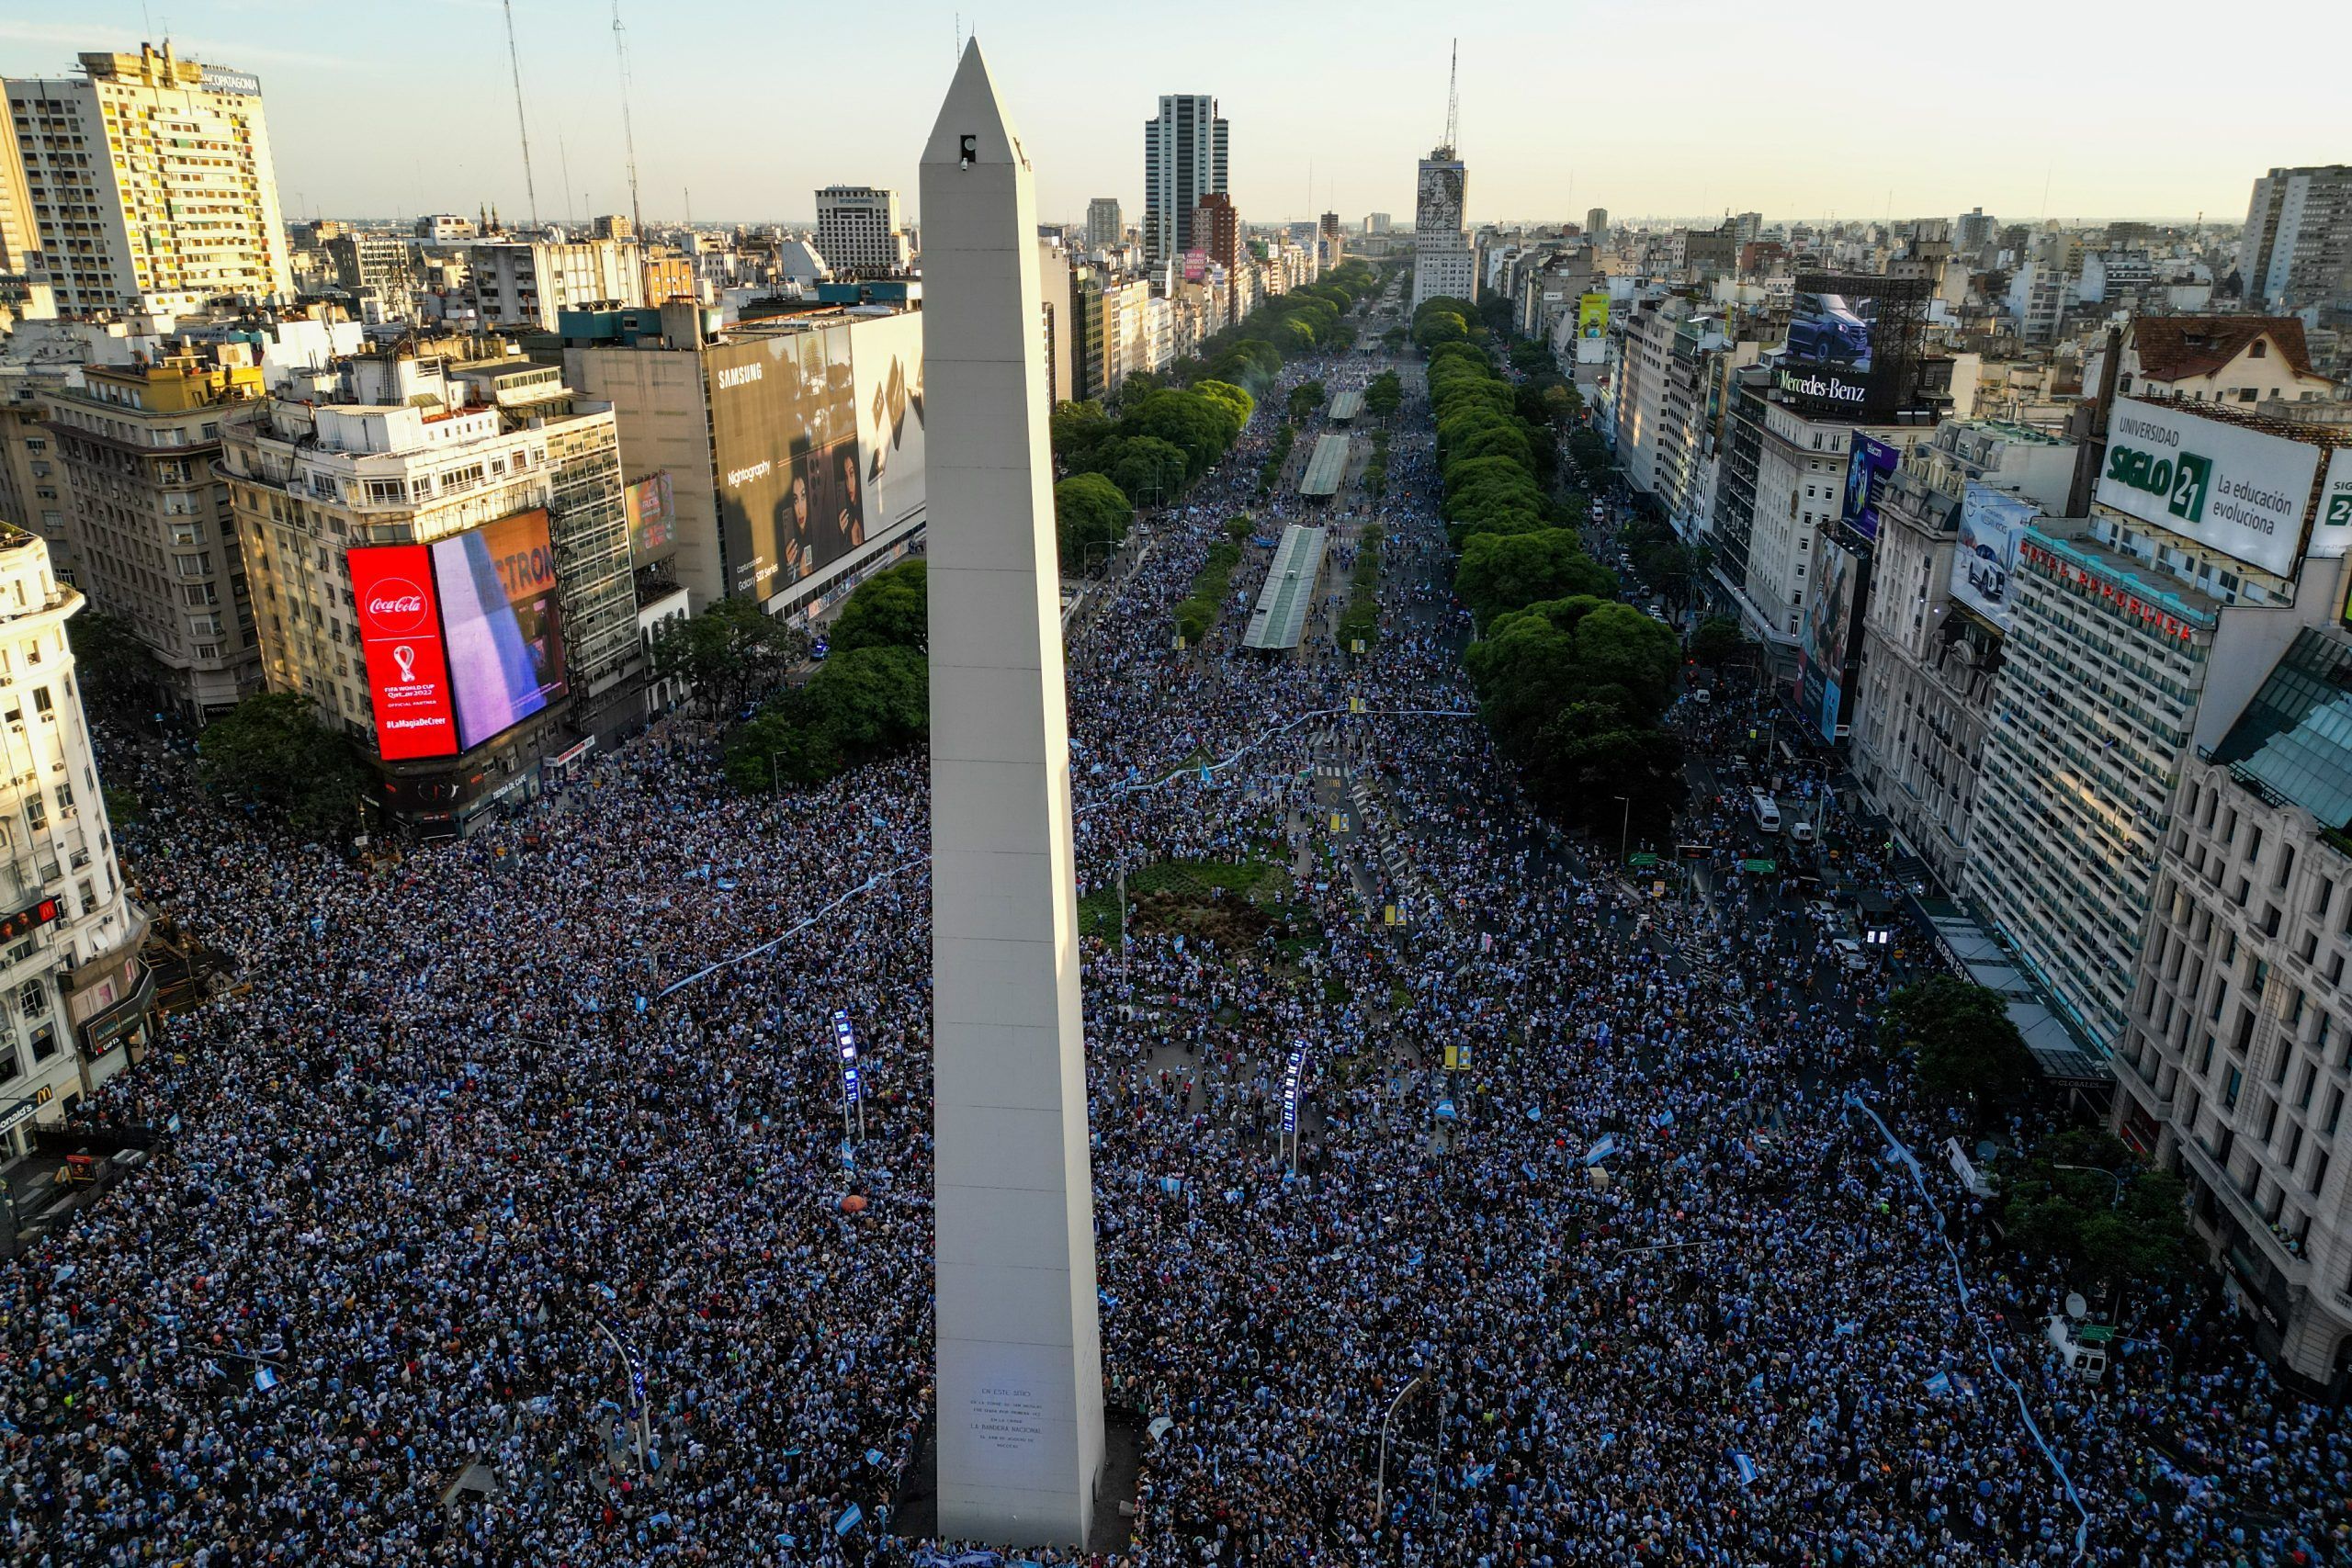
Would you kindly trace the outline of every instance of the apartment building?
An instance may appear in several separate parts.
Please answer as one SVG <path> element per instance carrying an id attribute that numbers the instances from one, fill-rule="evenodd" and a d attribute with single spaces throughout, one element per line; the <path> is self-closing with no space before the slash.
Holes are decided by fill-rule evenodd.
<path id="1" fill-rule="evenodd" d="M 603 239 L 561 242 L 501 238 L 475 241 L 465 247 L 470 299 L 481 325 L 555 331 L 562 310 L 633 308 L 645 305 L 642 250 L 635 242 Z"/>
<path id="2" fill-rule="evenodd" d="M 2028 520 L 2064 512 L 2076 449 L 2072 443 L 2041 431 L 1999 422 L 1947 420 L 1890 475 L 1877 512 L 1872 581 L 1862 624 L 1861 682 L 1850 730 L 1852 769 L 1867 801 L 1888 820 L 1898 840 L 1950 889 L 1961 886 L 1995 680 L 2001 666 L 2010 617 L 2007 586 L 2015 574 L 2018 536 Z"/>
<path id="3" fill-rule="evenodd" d="M 260 649 L 238 533 L 213 467 L 221 454 L 224 426 L 264 392 L 264 374 L 249 344 L 171 345 L 145 363 L 85 366 L 78 386 L 62 385 L 46 394 L 47 427 L 64 487 L 75 581 L 96 609 L 123 619 L 155 660 L 164 684 L 157 699 L 194 724 L 218 716 L 263 687 Z"/>
<path id="4" fill-rule="evenodd" d="M 11 78 L 4 83 L 37 243 L 60 310 L 70 313 L 125 310 L 178 314 L 223 297 L 263 301 L 292 298 L 290 262 L 259 84 L 251 74 L 177 58 L 168 41 L 160 51 L 142 43 L 140 54 L 83 53 L 81 76 L 57 79 Z"/>
<path id="5" fill-rule="evenodd" d="M 55 578 L 40 538 L 0 523 L 0 1162 L 28 1150 L 32 1122 L 53 1122 L 144 1050 L 154 984 L 139 956 L 149 919 L 122 885 L 65 625 L 84 605 L 82 594 Z"/>
<path id="6" fill-rule="evenodd" d="M 1144 247 L 1148 262 L 1158 264 L 1175 259 L 1199 245 L 1193 228 L 1194 212 L 1204 196 L 1228 193 L 1228 124 L 1217 112 L 1217 100 L 1210 95 L 1165 95 L 1159 98 L 1159 114 L 1146 124 Z"/>
<path id="7" fill-rule="evenodd" d="M 634 716 L 639 656 L 616 424 L 611 410 L 576 406 L 555 368 L 509 361 L 452 366 L 438 357 L 390 351 L 346 361 L 339 401 L 264 400 L 226 432 L 221 462 L 251 576 L 265 671 L 271 690 L 302 692 L 374 754 L 386 818 L 426 837 L 460 834 L 502 797 L 536 792 L 544 762 L 560 766 Z"/>
<path id="8" fill-rule="evenodd" d="M 1089 254 L 1109 251 L 1122 244 L 1125 237 L 1124 220 L 1121 205 L 1117 198 L 1103 197 L 1090 199 L 1085 226 L 1085 245 Z"/>
<path id="9" fill-rule="evenodd" d="M 837 278 L 903 275 L 912 259 L 901 220 L 898 192 L 879 187 L 834 185 L 815 192 L 817 217 L 816 248 Z"/>
<path id="10" fill-rule="evenodd" d="M 2254 182 L 2247 216 L 2240 236 L 2237 269 L 2248 301 L 2277 311 L 2340 305 L 2352 300 L 2352 164 L 2275 168 Z"/>

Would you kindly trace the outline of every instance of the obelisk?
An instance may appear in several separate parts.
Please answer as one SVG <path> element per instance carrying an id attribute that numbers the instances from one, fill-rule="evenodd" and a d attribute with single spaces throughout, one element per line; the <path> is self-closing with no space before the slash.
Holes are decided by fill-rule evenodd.
<path id="1" fill-rule="evenodd" d="M 1014 1546 L 1085 1543 L 1104 1447 L 1065 685 L 1033 173 L 975 41 L 964 52 L 921 164 L 930 631 L 938 1520 L 943 1536 Z"/>

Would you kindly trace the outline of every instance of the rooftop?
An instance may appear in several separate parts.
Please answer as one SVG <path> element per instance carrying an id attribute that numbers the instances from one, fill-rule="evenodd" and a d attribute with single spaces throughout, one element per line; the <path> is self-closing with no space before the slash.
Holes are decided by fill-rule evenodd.
<path id="1" fill-rule="evenodd" d="M 2290 367 L 2300 375 L 2316 375 L 2310 359 L 2302 321 L 2298 317 L 2228 316 L 2134 317 L 2131 338 L 2143 377 L 2169 382 L 2214 374 L 2233 362 L 2257 338 L 2267 337 Z"/>
<path id="2" fill-rule="evenodd" d="M 2324 828 L 2340 831 L 2352 826 L 2352 639 L 2337 629 L 2303 628 L 2210 758 L 2268 801 L 2297 806 L 2309 812 Z"/>
<path id="3" fill-rule="evenodd" d="M 2193 588 L 2139 558 L 2120 552 L 2094 536 L 2088 519 L 2041 519 L 2029 525 L 2027 533 L 2035 542 L 2140 599 L 2202 629 L 2212 629 L 2226 602 Z"/>

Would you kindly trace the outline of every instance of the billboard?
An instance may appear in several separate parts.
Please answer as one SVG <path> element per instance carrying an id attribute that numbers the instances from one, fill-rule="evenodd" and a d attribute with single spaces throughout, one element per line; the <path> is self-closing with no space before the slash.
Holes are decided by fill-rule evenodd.
<path id="1" fill-rule="evenodd" d="M 2332 452 L 2323 480 L 2308 553 L 2313 556 L 2334 558 L 2352 554 L 2352 447 L 2340 447 Z"/>
<path id="2" fill-rule="evenodd" d="M 379 753 L 387 761 L 447 756 L 462 749 L 457 742 L 445 649 L 428 547 L 423 544 L 354 547 L 346 556 Z"/>
<path id="3" fill-rule="evenodd" d="M 560 592 L 546 510 L 533 509 L 431 544 L 430 548 L 459 750 L 469 750 L 544 709 L 565 692 Z"/>
<path id="4" fill-rule="evenodd" d="M 1863 539 L 1876 539 L 1880 528 L 1879 507 L 1888 480 L 1899 464 L 1902 451 L 1894 446 L 1857 432 L 1853 436 L 1849 457 L 1843 514 L 1844 525 Z"/>
<path id="5" fill-rule="evenodd" d="M 2039 508 L 2030 501 L 1972 480 L 1964 485 L 1959 536 L 1952 561 L 1950 583 L 1950 596 L 2007 630 L 2010 623 L 2009 585 L 2017 562 L 2018 542 L 2026 527 L 2039 515 Z"/>
<path id="6" fill-rule="evenodd" d="M 623 493 L 630 558 L 633 565 L 640 566 L 673 553 L 676 542 L 674 495 L 672 478 L 666 469 L 628 482 Z"/>
<path id="7" fill-rule="evenodd" d="M 906 313 L 860 321 L 852 334 L 858 436 L 864 470 L 864 538 L 877 539 L 920 517 L 926 508 L 922 328 L 920 314 Z"/>
<path id="8" fill-rule="evenodd" d="M 1579 296 L 1577 307 L 1577 335 L 1579 339 L 1601 339 L 1606 337 L 1609 320 L 1609 297 L 1606 293 L 1589 292 Z"/>
<path id="9" fill-rule="evenodd" d="M 1837 741 L 1855 654 L 1866 572 L 1863 560 L 1824 532 L 1818 562 L 1821 577 L 1807 608 L 1801 637 L 1800 703 L 1826 743 Z"/>
<path id="10" fill-rule="evenodd" d="M 1923 350 L 1928 288 L 1925 279 L 1900 279 L 1867 275 L 1801 274 L 1794 278 L 1791 317 L 1776 380 L 1781 391 L 1815 412 L 1879 418 L 1908 403 L 1916 391 L 1917 366 Z"/>
<path id="11" fill-rule="evenodd" d="M 711 347 L 705 355 L 718 481 L 720 530 L 729 592 L 765 600 L 784 592 L 864 541 L 865 523 L 849 323 L 843 321 L 807 330 L 765 334 Z"/>
<path id="12" fill-rule="evenodd" d="M 2233 558 L 2279 576 L 2291 575 L 2299 554 L 2321 451 L 2317 446 L 2195 414 L 2176 407 L 2124 398 L 2114 402 L 2106 461 L 2094 495 L 2098 502 L 2147 524 L 2189 537 Z"/>

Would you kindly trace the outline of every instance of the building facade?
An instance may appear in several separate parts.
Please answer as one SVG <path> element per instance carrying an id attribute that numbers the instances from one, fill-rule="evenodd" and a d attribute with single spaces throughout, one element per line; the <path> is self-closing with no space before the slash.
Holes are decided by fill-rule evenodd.
<path id="1" fill-rule="evenodd" d="M 1143 240 L 1147 261 L 1157 264 L 1171 260 L 1198 246 L 1193 227 L 1194 212 L 1204 196 L 1227 194 L 1228 130 L 1227 121 L 1217 115 L 1217 100 L 1209 95 L 1166 95 L 1159 99 L 1159 115 L 1145 125 L 1145 212 Z"/>
<path id="2" fill-rule="evenodd" d="M 2254 182 L 2247 216 L 2239 242 L 2238 270 L 2246 300 L 2275 311 L 2352 303 L 2352 164 L 2275 168 Z"/>
<path id="3" fill-rule="evenodd" d="M 1091 254 L 1112 250 L 1124 243 L 1125 234 L 1123 211 L 1117 197 L 1093 197 L 1089 204 L 1085 229 L 1086 249 Z"/>
<path id="4" fill-rule="evenodd" d="M 898 276 L 908 270 L 911 258 L 895 189 L 836 185 L 817 190 L 817 250 L 836 277 Z"/>
<path id="5" fill-rule="evenodd" d="M 58 1121 L 74 1103 L 118 1072 L 145 1047 L 154 982 L 139 957 L 149 920 L 123 886 L 79 693 L 66 622 L 84 606 L 81 593 L 54 579 L 41 541 L 19 529 L 0 524 L 0 745 L 6 756 L 6 782 L 0 784 L 0 1161 L 27 1151 L 33 1122 Z"/>
<path id="6" fill-rule="evenodd" d="M 1441 297 L 1476 300 L 1477 293 L 1477 256 L 1463 226 L 1466 204 L 1466 167 L 1452 147 L 1439 147 L 1419 162 L 1418 168 L 1412 308 L 1417 309 L 1428 299 Z"/>
<path id="7" fill-rule="evenodd" d="M 519 241 L 502 239 L 476 241 L 466 247 L 471 300 L 482 326 L 554 330 L 563 310 L 624 309 L 644 305 L 642 252 L 635 242 L 594 239 L 575 242 Z"/>
<path id="8" fill-rule="evenodd" d="M 167 42 L 160 52 L 143 44 L 140 54 L 84 53 L 81 77 L 6 80 L 5 89 L 45 269 L 60 310 L 70 313 L 138 310 L 176 315 L 224 296 L 264 302 L 292 298 L 291 265 L 258 81 L 246 73 L 177 59 Z"/>
<path id="9" fill-rule="evenodd" d="M 226 432 L 222 465 L 254 587 L 266 675 L 272 690 L 302 693 L 373 754 L 385 817 L 425 837 L 460 834 L 501 799 L 535 792 L 543 761 L 578 755 L 607 726 L 634 725 L 639 649 L 616 421 L 611 411 L 573 409 L 555 367 L 498 362 L 470 367 L 391 350 L 348 362 L 340 402 L 264 401 Z M 514 661 L 528 656 L 541 677 L 515 687 Z M 486 668 L 469 650 L 486 637 L 501 661 Z M 393 642 L 384 623 L 387 604 L 404 617 Z M 431 669 L 445 657 L 450 666 L 438 682 Z"/>
<path id="10" fill-rule="evenodd" d="M 245 565 L 225 492 L 214 474 L 227 424 L 263 393 L 263 374 L 248 344 L 224 344 L 175 349 L 146 364 L 86 366 L 79 387 L 62 387 L 47 394 L 48 425 L 69 500 L 66 513 L 76 581 L 95 608 L 124 621 L 154 659 L 163 685 L 158 700 L 198 725 L 222 714 L 263 687 L 261 655 Z"/>

